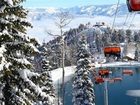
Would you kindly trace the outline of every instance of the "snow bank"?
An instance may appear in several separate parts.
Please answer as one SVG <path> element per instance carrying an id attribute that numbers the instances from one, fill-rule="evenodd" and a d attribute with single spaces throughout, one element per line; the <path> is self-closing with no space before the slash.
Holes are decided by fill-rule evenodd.
<path id="1" fill-rule="evenodd" d="M 97 63 L 93 65 L 95 65 L 95 68 L 102 67 L 113 67 L 126 66 L 140 66 L 140 62 L 132 61 L 128 61 L 130 62 L 116 62 L 110 63 L 112 62 L 108 63 L 101 64 Z"/>
<path id="2" fill-rule="evenodd" d="M 59 81 L 60 84 L 62 81 L 62 68 L 57 68 L 59 69 L 56 69 L 52 71 L 51 70 L 52 79 L 55 84 Z M 74 74 L 75 70 L 75 66 L 69 66 L 71 67 L 66 67 L 64 68 L 65 72 L 65 82 L 69 80 L 70 78 L 68 77 L 70 77 Z"/>

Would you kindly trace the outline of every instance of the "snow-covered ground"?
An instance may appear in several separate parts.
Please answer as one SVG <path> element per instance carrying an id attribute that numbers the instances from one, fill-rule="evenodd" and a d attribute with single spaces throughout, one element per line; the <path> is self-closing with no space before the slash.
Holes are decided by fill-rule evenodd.
<path id="1" fill-rule="evenodd" d="M 52 70 L 51 73 L 53 82 L 56 84 L 59 82 L 61 85 L 62 81 L 62 68 L 57 68 L 59 69 Z M 71 67 L 67 67 L 63 68 L 65 69 L 65 82 L 71 79 L 71 76 L 74 74 L 75 70 L 75 66 L 69 66 Z"/>
<path id="2" fill-rule="evenodd" d="M 95 68 L 102 67 L 113 67 L 126 66 L 124 67 L 131 66 L 140 66 L 140 62 L 131 61 L 129 62 L 115 62 L 111 63 L 97 64 L 99 63 L 94 64 L 95 66 Z M 52 79 L 56 85 L 59 81 L 60 84 L 62 81 L 62 68 L 59 68 L 51 71 Z M 65 67 L 65 81 L 66 83 L 69 79 L 70 80 L 74 73 L 76 68 L 75 66 L 68 66 L 70 67 Z"/>
<path id="3" fill-rule="evenodd" d="M 99 63 L 95 63 L 95 68 L 102 67 L 113 67 L 126 66 L 140 66 L 140 62 L 133 61 L 130 61 L 126 62 L 120 62 L 106 63 L 102 63 L 104 64 Z"/>

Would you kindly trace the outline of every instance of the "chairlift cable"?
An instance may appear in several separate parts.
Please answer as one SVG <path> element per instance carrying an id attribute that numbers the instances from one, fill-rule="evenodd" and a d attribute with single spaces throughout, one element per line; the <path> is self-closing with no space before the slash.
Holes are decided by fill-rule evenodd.
<path id="1" fill-rule="evenodd" d="M 134 14 L 131 21 L 129 26 L 128 28 L 129 30 L 131 26 L 136 15 L 136 13 L 134 13 Z"/>
<path id="2" fill-rule="evenodd" d="M 130 20 L 133 14 L 134 13 L 130 12 L 130 16 L 128 17 L 128 20 Z M 129 22 L 129 21 L 128 21 Z"/>
<path id="3" fill-rule="evenodd" d="M 120 3 L 120 0 L 118 0 L 117 7 L 116 6 L 115 16 L 113 22 L 111 32 L 111 36 L 113 32 L 113 31 L 116 18 L 117 17 L 118 7 Z"/>
<path id="4" fill-rule="evenodd" d="M 124 25 L 125 27 L 127 20 L 130 18 L 128 18 L 130 13 L 129 12 L 126 16 L 125 21 L 124 21 L 122 29 L 124 29 Z"/>

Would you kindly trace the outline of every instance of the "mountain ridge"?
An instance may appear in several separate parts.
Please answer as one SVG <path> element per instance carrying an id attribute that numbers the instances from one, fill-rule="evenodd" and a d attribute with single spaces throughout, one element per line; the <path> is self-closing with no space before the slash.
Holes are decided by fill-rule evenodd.
<path id="1" fill-rule="evenodd" d="M 59 8 L 49 7 L 43 8 L 45 7 L 41 8 L 28 8 L 29 12 L 29 15 L 27 15 L 31 18 L 37 17 L 35 18 L 38 20 L 40 20 L 42 18 L 51 17 L 55 16 L 55 14 L 61 11 L 69 11 L 69 13 L 75 16 L 114 16 L 114 15 L 116 11 L 117 5 L 115 4 L 111 5 L 94 5 L 80 6 L 76 6 L 69 8 Z M 118 10 L 117 15 L 119 16 L 123 16 L 127 14 L 128 12 L 127 5 L 125 4 L 121 4 L 118 6 Z"/>

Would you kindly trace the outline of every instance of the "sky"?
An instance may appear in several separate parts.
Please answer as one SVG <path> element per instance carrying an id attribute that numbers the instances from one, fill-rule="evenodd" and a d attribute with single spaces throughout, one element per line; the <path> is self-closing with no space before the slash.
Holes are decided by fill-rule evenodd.
<path id="1" fill-rule="evenodd" d="M 37 8 L 42 7 L 53 7 L 58 8 L 62 7 L 64 8 L 77 6 L 90 5 L 98 5 L 113 4 L 117 4 L 118 0 L 27 0 L 24 2 L 24 6 L 27 7 L 33 7 Z M 127 1 L 125 0 L 120 0 L 120 3 L 124 3 Z"/>

